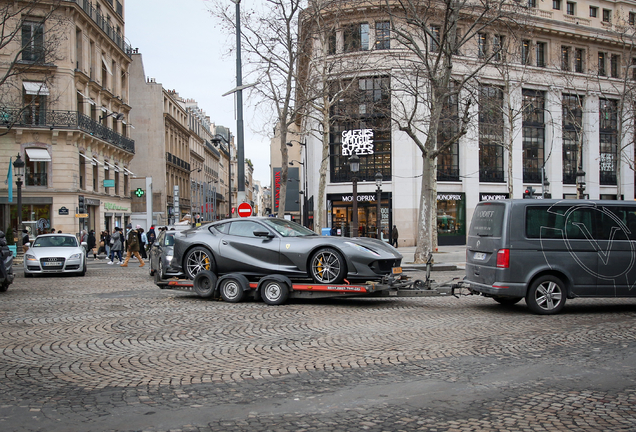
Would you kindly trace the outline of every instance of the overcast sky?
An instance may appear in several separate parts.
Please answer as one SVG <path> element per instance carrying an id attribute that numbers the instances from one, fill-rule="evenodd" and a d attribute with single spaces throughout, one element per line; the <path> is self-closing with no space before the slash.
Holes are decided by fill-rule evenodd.
<path id="1" fill-rule="evenodd" d="M 181 97 L 194 99 L 216 125 L 227 126 L 236 136 L 236 124 L 234 96 L 220 96 L 236 87 L 236 57 L 223 57 L 229 48 L 228 44 L 235 42 L 235 36 L 222 34 L 220 28 L 207 10 L 207 2 L 203 0 L 128 0 L 125 4 L 125 31 L 128 42 L 142 54 L 145 74 L 163 85 L 165 89 L 177 91 Z M 250 127 L 255 121 L 246 103 L 244 108 L 245 156 L 254 162 L 254 178 L 261 181 L 263 186 L 269 186 L 269 139 L 251 131 L 260 127 Z"/>

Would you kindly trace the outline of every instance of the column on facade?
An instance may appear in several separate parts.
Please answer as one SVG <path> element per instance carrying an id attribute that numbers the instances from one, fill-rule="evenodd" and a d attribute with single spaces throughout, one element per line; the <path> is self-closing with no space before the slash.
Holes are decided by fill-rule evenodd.
<path id="1" fill-rule="evenodd" d="M 545 173 L 550 184 L 549 191 L 554 198 L 563 198 L 563 144 L 562 121 L 562 90 L 552 86 L 546 94 L 546 104 L 545 109 L 547 113 L 547 123 L 545 138 Z"/>
<path id="2" fill-rule="evenodd" d="M 586 97 L 584 102 L 585 108 L 583 112 L 583 127 L 584 131 L 583 154 L 583 171 L 585 171 L 586 188 L 584 193 L 589 195 L 590 199 L 600 199 L 600 175 L 599 170 L 600 148 L 599 123 L 599 95 L 595 92 Z"/>
<path id="3" fill-rule="evenodd" d="M 625 121 L 622 127 L 624 128 L 623 137 L 619 145 L 619 151 L 620 155 L 619 159 L 621 176 L 618 180 L 621 185 L 621 193 L 625 200 L 631 200 L 636 197 L 634 184 L 635 180 L 635 172 L 633 166 L 635 159 L 634 144 L 634 126 L 632 122 L 627 125 Z M 633 119 L 635 114 L 631 104 L 625 104 L 625 111 L 624 118 L 629 119 Z"/>
<path id="4" fill-rule="evenodd" d="M 507 130 L 504 132 L 507 134 L 513 133 L 512 150 L 513 155 L 512 157 L 513 169 L 512 167 L 513 178 L 507 181 L 512 182 L 513 190 L 513 196 L 509 198 L 523 198 L 524 187 L 523 182 L 523 120 L 522 116 L 523 96 L 523 90 L 521 85 L 516 86 L 511 86 L 510 103 L 514 106 L 510 111 L 507 106 L 503 108 L 509 112 L 520 113 L 513 120 L 513 131 Z M 506 164 L 508 160 L 507 155 L 505 155 Z M 510 125 L 506 122 L 506 128 Z"/>
<path id="5" fill-rule="evenodd" d="M 468 224 L 472 219 L 472 214 L 479 200 L 480 185 L 479 180 L 480 165 L 479 152 L 479 126 L 477 123 L 477 127 L 472 127 L 468 128 L 467 133 L 460 139 L 459 146 L 459 168 L 465 193 L 466 205 L 466 220 Z M 469 109 L 470 118 L 479 119 L 479 104 L 472 104 Z M 471 100 L 465 89 L 460 96 L 460 100 Z"/>

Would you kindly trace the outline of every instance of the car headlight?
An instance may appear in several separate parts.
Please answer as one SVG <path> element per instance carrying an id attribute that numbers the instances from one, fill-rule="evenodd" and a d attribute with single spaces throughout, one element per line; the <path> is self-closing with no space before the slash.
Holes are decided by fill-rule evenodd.
<path id="1" fill-rule="evenodd" d="M 363 252 L 367 252 L 375 256 L 379 256 L 381 255 L 371 249 L 368 248 L 364 246 L 351 242 L 346 242 L 344 243 L 358 250 Z"/>
<path id="2" fill-rule="evenodd" d="M 172 261 L 173 257 L 173 255 L 166 255 L 166 260 L 170 263 Z"/>
<path id="3" fill-rule="evenodd" d="M 81 253 L 77 253 L 72 255 L 68 258 L 68 260 L 79 259 L 83 256 L 82 255 Z"/>
<path id="4" fill-rule="evenodd" d="M 32 261 L 36 262 L 38 261 L 36 257 L 34 255 L 30 254 L 25 254 L 24 257 L 26 261 Z"/>

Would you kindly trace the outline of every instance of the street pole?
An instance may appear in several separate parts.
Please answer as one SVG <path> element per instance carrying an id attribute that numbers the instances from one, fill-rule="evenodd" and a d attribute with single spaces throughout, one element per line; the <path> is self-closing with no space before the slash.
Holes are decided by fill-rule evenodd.
<path id="1" fill-rule="evenodd" d="M 350 168 L 353 174 L 352 181 L 352 189 L 353 187 L 352 196 L 352 226 L 351 230 L 350 237 L 357 237 L 359 233 L 358 232 L 358 219 L 357 196 L 357 174 L 359 170 L 359 157 L 355 154 L 349 158 Z"/>
<path id="2" fill-rule="evenodd" d="M 240 0 L 233 0 L 236 6 L 236 48 L 237 52 L 236 63 L 237 109 L 237 190 L 238 191 L 237 198 L 240 204 L 245 200 L 244 160 L 244 136 L 243 113 L 242 82 L 241 51 L 240 9 Z"/>

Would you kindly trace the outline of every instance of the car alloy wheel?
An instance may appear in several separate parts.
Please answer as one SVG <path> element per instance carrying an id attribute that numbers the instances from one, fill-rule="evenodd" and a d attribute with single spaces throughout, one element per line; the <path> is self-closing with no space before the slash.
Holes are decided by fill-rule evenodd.
<path id="1" fill-rule="evenodd" d="M 209 270 L 214 272 L 214 263 L 210 252 L 206 249 L 202 247 L 196 247 L 190 251 L 189 251 L 185 259 L 185 265 L 184 267 L 188 277 L 192 279 L 200 272 L 204 270 Z"/>
<path id="2" fill-rule="evenodd" d="M 317 251 L 313 256 L 310 263 L 310 277 L 317 283 L 323 283 L 328 284 L 333 283 L 337 284 L 342 282 L 344 279 L 346 274 L 345 263 L 344 259 L 340 253 L 330 248 L 324 248 Z"/>

